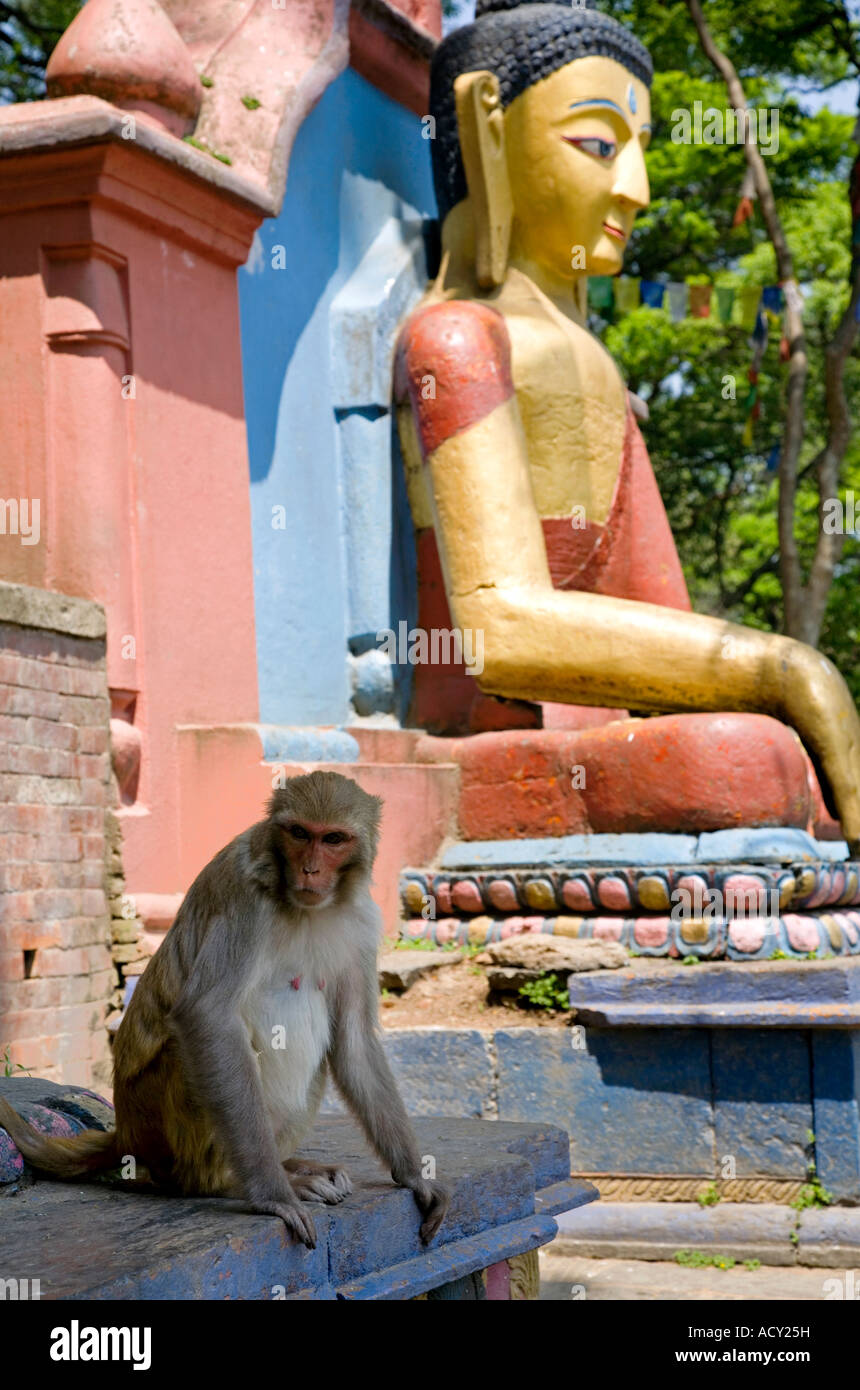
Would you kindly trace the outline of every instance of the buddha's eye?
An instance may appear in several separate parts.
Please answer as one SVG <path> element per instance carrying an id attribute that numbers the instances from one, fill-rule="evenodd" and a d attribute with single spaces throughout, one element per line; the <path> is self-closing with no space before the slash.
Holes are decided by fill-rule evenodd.
<path id="1" fill-rule="evenodd" d="M 578 137 L 564 136 L 563 138 L 569 143 L 581 149 L 585 152 L 600 159 L 609 160 L 615 156 L 617 149 L 616 142 L 599 137 Z"/>

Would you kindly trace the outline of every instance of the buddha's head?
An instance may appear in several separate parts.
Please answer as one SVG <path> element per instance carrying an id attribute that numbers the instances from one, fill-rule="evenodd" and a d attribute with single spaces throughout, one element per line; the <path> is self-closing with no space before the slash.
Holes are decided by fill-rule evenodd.
<path id="1" fill-rule="evenodd" d="M 611 275 L 619 272 L 636 214 L 650 200 L 644 154 L 650 135 L 651 56 L 630 31 L 609 16 L 577 4 L 546 3 L 542 0 L 478 0 L 475 23 L 452 32 L 438 47 L 431 73 L 431 112 L 435 120 L 435 139 L 432 143 L 434 179 L 444 238 L 468 233 L 479 285 L 502 284 L 509 255 L 538 267 L 555 281 L 578 281 L 588 275 Z"/>

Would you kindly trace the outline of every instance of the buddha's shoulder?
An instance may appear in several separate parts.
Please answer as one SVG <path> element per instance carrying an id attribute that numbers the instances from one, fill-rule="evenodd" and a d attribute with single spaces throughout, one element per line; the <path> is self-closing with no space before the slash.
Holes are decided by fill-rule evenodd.
<path id="1" fill-rule="evenodd" d="M 476 385 L 478 377 L 484 375 L 507 387 L 505 394 L 511 394 L 510 371 L 511 343 L 505 318 L 494 306 L 482 300 L 436 298 L 426 300 L 408 317 L 399 333 L 395 361 L 395 397 L 402 400 L 411 385 L 423 381 L 429 374 L 453 388 L 459 383 Z"/>
<path id="2" fill-rule="evenodd" d="M 453 350 L 465 355 L 475 352 L 488 352 L 495 355 L 509 353 L 510 343 L 504 314 L 494 305 L 480 299 L 426 297 L 408 317 L 400 331 L 398 339 L 398 352 L 402 355 L 429 350 L 449 352 Z"/>

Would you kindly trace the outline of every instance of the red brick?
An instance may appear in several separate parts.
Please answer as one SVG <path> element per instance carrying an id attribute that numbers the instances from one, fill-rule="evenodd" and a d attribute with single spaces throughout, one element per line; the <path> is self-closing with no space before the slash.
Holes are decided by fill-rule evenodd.
<path id="1" fill-rule="evenodd" d="M 18 950 L 10 951 L 3 950 L 0 954 L 0 980 L 7 981 L 22 980 L 24 976 L 22 952 Z"/>
<path id="2" fill-rule="evenodd" d="M 81 837 L 76 835 L 64 835 L 50 834 L 35 836 L 32 858 L 47 862 L 61 861 L 68 862 L 82 860 Z"/>
<path id="3" fill-rule="evenodd" d="M 58 1035 L 58 1044 L 57 1051 L 58 1059 L 63 1068 L 64 1073 L 69 1064 L 76 1060 L 89 1062 L 91 1045 L 90 1040 L 91 1034 L 88 1030 L 83 1032 L 65 1033 Z"/>
<path id="4" fill-rule="evenodd" d="M 37 1038 L 28 1038 L 16 1049 L 15 1058 L 36 1075 L 45 1079 L 52 1079 L 52 1070 L 55 1074 L 58 1067 L 58 1050 L 56 1037 L 48 1036 Z M 49 1021 L 45 1018 L 43 1025 Z"/>
<path id="5" fill-rule="evenodd" d="M 20 740 L 40 746 L 74 751 L 78 750 L 78 731 L 75 725 L 68 723 L 62 723 L 30 716 L 26 721 L 26 740 Z"/>
<path id="6" fill-rule="evenodd" d="M 0 681 L 8 684 L 22 686 L 32 690 L 42 690 L 73 697 L 103 697 L 106 692 L 106 675 L 103 669 L 91 670 L 66 666 L 60 663 L 43 661 L 25 657 L 7 651 L 0 653 Z"/>
<path id="7" fill-rule="evenodd" d="M 21 920 L 10 924 L 4 924 L 3 931 L 4 949 L 16 946 L 22 951 L 35 951 L 49 947 L 72 945 L 65 938 L 64 925 L 56 921 L 29 921 Z"/>
<path id="8" fill-rule="evenodd" d="M 2 773 L 0 777 L 0 800 L 18 804 L 36 804 L 61 805 L 80 802 L 80 788 L 78 782 L 72 779 L 44 778 L 32 774 Z"/>
<path id="9" fill-rule="evenodd" d="M 6 862 L 29 861 L 33 856 L 34 837 L 26 835 L 2 834 L 0 838 L 0 855 Z"/>
<path id="10" fill-rule="evenodd" d="M 74 755 L 73 764 L 71 775 L 82 780 L 94 780 L 106 784 L 110 774 L 110 760 L 107 752 L 98 755 L 80 754 Z"/>
<path id="11" fill-rule="evenodd" d="M 109 752 L 109 736 L 108 729 L 104 727 L 82 727 L 76 729 L 77 741 L 77 749 L 80 753 L 97 754 Z"/>
<path id="12" fill-rule="evenodd" d="M 105 807 L 109 804 L 110 796 L 110 791 L 107 783 L 103 781 L 98 781 L 91 779 L 81 779 L 78 785 L 80 789 L 79 795 L 81 804 L 85 806 Z"/>
<path id="13" fill-rule="evenodd" d="M 41 978 L 66 975 L 83 975 L 95 970 L 105 969 L 110 959 L 107 945 L 94 945 L 66 950 L 58 948 L 49 948 L 39 953 L 33 974 Z"/>
<path id="14" fill-rule="evenodd" d="M 84 895 L 82 890 L 65 888 L 51 888 L 33 891 L 32 896 L 32 908 L 31 919 L 41 921 L 79 917 L 86 914 L 86 909 L 83 904 Z"/>
<path id="15" fill-rule="evenodd" d="M 62 945 L 67 948 L 94 945 L 103 945 L 109 949 L 110 943 L 110 919 L 104 914 L 100 916 L 82 916 L 68 919 L 58 924 L 62 939 Z"/>
<path id="16" fill-rule="evenodd" d="M 104 668 L 104 640 L 83 638 L 68 634 L 59 634 L 49 630 L 12 628 L 4 624 L 0 628 L 0 643 L 12 651 L 29 658 L 88 669 Z"/>
<path id="17" fill-rule="evenodd" d="M 77 726 L 102 726 L 107 728 L 110 715 L 110 706 L 108 698 L 87 698 L 71 695 L 61 695 L 58 717 Z"/>
<path id="18" fill-rule="evenodd" d="M 8 743 L 18 743 L 27 741 L 29 720 L 21 716 L 5 714 L 0 714 L 0 738 Z M 43 721 L 46 727 L 52 727 L 47 721 Z"/>
<path id="19" fill-rule="evenodd" d="M 34 894 L 30 892 L 13 892 L 3 894 L 2 903 L 4 924 L 35 920 Z"/>
<path id="20" fill-rule="evenodd" d="M 0 864 L 0 891 L 10 892 L 30 889 L 51 888 L 81 888 L 98 889 L 102 887 L 104 875 L 103 867 L 96 863 L 57 861 L 50 863 L 32 862 Z"/>
<path id="21" fill-rule="evenodd" d="M 0 711 L 11 715 L 34 716 L 49 720 L 60 719 L 62 712 L 62 696 L 42 690 L 35 690 L 22 686 L 7 684 L 0 684 Z"/>
<path id="22" fill-rule="evenodd" d="M 72 778 L 79 775 L 76 770 L 76 755 L 60 748 L 43 748 L 28 744 L 10 746 L 7 751 L 6 770 L 13 773 L 31 774 L 47 778 Z"/>
<path id="23" fill-rule="evenodd" d="M 66 832 L 77 828 L 71 823 L 76 809 L 72 807 L 59 807 L 36 804 L 0 804 L 0 831 L 35 832 L 45 833 L 49 830 L 57 832 Z"/>
<path id="24" fill-rule="evenodd" d="M 108 969 L 97 970 L 88 975 L 37 977 L 12 985 L 0 986 L 0 990 L 14 990 L 17 1005 L 36 1009 L 55 1009 L 61 1005 L 76 1004 L 88 1001 L 105 1002 L 115 986 L 116 978 L 115 968 L 111 965 Z M 9 1005 L 4 1002 L 4 995 L 0 992 L 0 1005 L 5 1013 Z"/>

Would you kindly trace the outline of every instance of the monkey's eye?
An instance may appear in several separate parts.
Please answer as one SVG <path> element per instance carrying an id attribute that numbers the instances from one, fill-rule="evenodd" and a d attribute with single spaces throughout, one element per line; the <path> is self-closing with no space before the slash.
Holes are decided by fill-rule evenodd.
<path id="1" fill-rule="evenodd" d="M 308 840 L 310 837 L 306 829 L 299 824 L 294 824 L 289 827 L 287 832 L 294 840 Z"/>
<path id="2" fill-rule="evenodd" d="M 336 845 L 343 844 L 349 837 L 342 832 L 337 831 L 326 833 L 323 837 L 323 842 L 327 844 Z"/>

